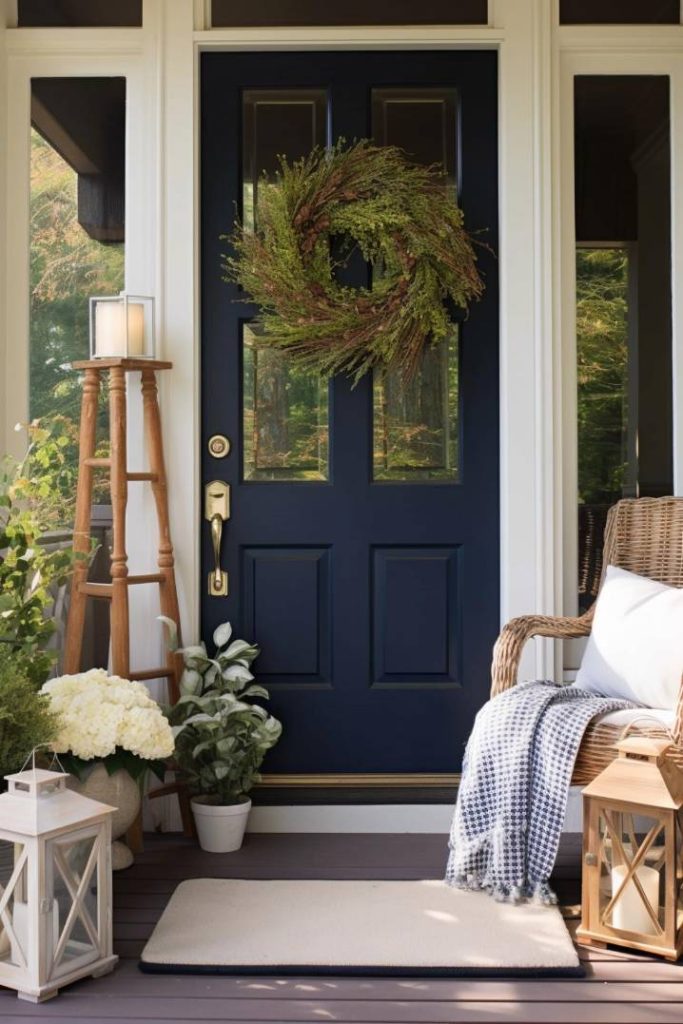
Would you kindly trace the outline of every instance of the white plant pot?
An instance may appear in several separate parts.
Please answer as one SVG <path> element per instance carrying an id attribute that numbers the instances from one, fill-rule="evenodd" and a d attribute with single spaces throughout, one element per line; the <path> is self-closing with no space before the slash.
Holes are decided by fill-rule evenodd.
<path id="1" fill-rule="evenodd" d="M 239 804 L 224 806 L 206 803 L 199 798 L 192 798 L 191 804 L 195 819 L 200 847 L 207 852 L 218 853 L 234 852 L 241 847 L 251 806 L 250 798 Z"/>

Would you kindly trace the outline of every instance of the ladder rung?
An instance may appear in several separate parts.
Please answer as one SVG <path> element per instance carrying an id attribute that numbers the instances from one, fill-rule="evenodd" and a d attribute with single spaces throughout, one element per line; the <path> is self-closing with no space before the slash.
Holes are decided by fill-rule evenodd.
<path id="1" fill-rule="evenodd" d="M 111 599 L 113 590 L 112 584 L 108 583 L 83 582 L 79 584 L 78 589 L 80 593 L 93 598 Z"/>
<path id="2" fill-rule="evenodd" d="M 158 478 L 158 474 L 150 472 L 129 472 L 127 475 L 127 481 L 143 481 L 156 482 Z"/>
<path id="3" fill-rule="evenodd" d="M 149 680 L 159 678 L 168 678 L 174 675 L 174 670 L 167 667 L 143 670 L 132 672 L 128 676 L 130 680 L 139 681 Z"/>
<path id="4" fill-rule="evenodd" d="M 83 460 L 83 465 L 93 468 L 111 468 L 111 458 L 101 458 L 91 457 Z"/>
<path id="5" fill-rule="evenodd" d="M 157 583 L 164 583 L 165 578 L 162 574 L 157 573 L 155 574 L 151 574 L 131 575 L 126 578 L 129 585 Z"/>

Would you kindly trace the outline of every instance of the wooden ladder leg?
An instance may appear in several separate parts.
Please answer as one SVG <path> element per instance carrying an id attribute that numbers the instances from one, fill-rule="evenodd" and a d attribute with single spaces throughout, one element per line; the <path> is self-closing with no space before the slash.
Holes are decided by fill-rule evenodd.
<path id="1" fill-rule="evenodd" d="M 180 618 L 175 577 L 173 545 L 171 539 L 167 487 L 156 379 L 154 371 L 142 369 L 143 410 L 150 468 L 153 475 L 151 485 L 155 501 L 159 532 L 158 561 L 159 573 L 163 578 L 160 584 L 160 604 L 161 612 L 176 623 L 180 643 Z M 168 678 L 169 700 L 174 705 L 180 697 L 179 685 L 182 668 L 182 656 L 168 652 L 167 664 L 172 673 Z"/>
<path id="2" fill-rule="evenodd" d="M 151 484 L 155 500 L 159 533 L 158 566 L 163 579 L 160 585 L 160 607 L 162 613 L 177 624 L 179 644 L 181 639 L 179 610 L 175 577 L 173 545 L 171 539 L 167 487 L 156 377 L 153 370 L 142 370 L 143 411 L 150 467 L 153 477 Z M 178 796 L 184 835 L 197 836 L 187 787 L 178 781 L 173 787 Z M 179 684 L 184 664 L 180 655 L 167 652 L 167 664 L 172 673 L 168 678 L 169 703 L 175 704 L 180 696 Z"/>
<path id="3" fill-rule="evenodd" d="M 111 576 L 112 580 L 111 625 L 112 670 L 115 675 L 128 679 L 130 672 L 130 654 L 126 538 L 127 474 L 126 433 L 126 381 L 124 369 L 113 366 L 110 371 L 110 394 L 111 478 L 112 524 Z"/>
<path id="4" fill-rule="evenodd" d="M 91 513 L 93 481 L 93 467 L 86 462 L 94 456 L 96 444 L 96 435 L 100 381 L 99 369 L 90 368 L 85 370 L 81 411 L 79 442 L 79 465 L 73 543 L 73 549 L 78 555 L 72 577 L 70 603 L 65 639 L 63 668 L 66 675 L 80 672 L 87 597 L 81 590 L 81 584 L 87 580 L 90 545 Z"/>

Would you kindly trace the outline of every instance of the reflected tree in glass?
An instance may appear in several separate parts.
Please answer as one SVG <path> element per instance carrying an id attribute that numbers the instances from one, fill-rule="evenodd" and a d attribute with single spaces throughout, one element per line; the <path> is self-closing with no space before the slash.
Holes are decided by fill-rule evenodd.
<path id="1" fill-rule="evenodd" d="M 243 330 L 243 396 L 244 476 L 246 480 L 328 480 L 328 381 L 307 369 L 303 370 L 288 359 L 287 354 L 267 344 L 260 344 L 255 328 L 245 323 Z"/>
<path id="2" fill-rule="evenodd" d="M 420 369 L 410 382 L 403 381 L 397 370 L 376 371 L 374 375 L 373 398 L 374 448 L 373 457 L 374 479 L 380 481 L 438 480 L 457 481 L 459 475 L 458 454 L 459 417 L 458 332 L 455 326 L 450 337 L 432 348 L 425 349 Z"/>

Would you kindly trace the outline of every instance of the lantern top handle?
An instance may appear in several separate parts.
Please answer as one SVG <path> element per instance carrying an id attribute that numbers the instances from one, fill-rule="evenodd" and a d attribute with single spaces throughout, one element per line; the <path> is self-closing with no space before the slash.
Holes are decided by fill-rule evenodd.
<path id="1" fill-rule="evenodd" d="M 643 736 L 632 736 L 620 740 L 614 745 L 620 758 L 653 762 L 659 765 L 665 758 L 666 754 L 672 747 L 671 741 L 667 739 L 659 739 Z"/>

